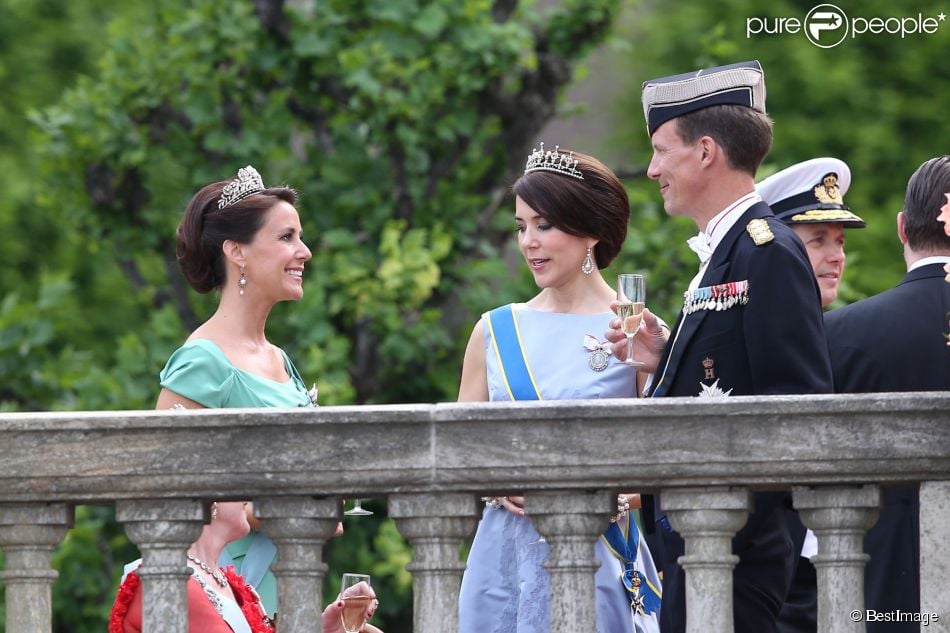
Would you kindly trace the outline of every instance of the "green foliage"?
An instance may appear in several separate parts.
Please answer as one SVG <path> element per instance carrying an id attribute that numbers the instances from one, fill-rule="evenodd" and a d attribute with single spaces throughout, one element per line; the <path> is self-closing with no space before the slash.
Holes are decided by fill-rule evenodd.
<path id="1" fill-rule="evenodd" d="M 511 213 L 505 191 L 539 131 L 557 111 L 560 91 L 576 73 L 575 62 L 605 37 L 621 3 L 614 0 L 567 0 L 555 3 L 473 0 L 337 0 L 314 2 L 167 0 L 139 4 L 102 0 L 0 0 L 0 77 L 5 82 L 0 108 L 0 239 L 5 258 L 0 276 L 0 410 L 150 408 L 157 392 L 157 372 L 188 331 L 212 312 L 217 298 L 189 293 L 175 270 L 173 234 L 184 206 L 197 188 L 252 162 L 270 183 L 286 182 L 298 189 L 305 238 L 313 251 L 302 301 L 274 309 L 269 333 L 294 359 L 304 376 L 319 385 L 322 403 L 437 401 L 454 398 L 463 347 L 478 313 L 509 300 L 524 300 L 536 291 L 530 273 L 512 262 Z M 928 37 L 865 36 L 824 51 L 800 35 L 745 36 L 745 19 L 755 15 L 803 17 L 815 2 L 780 0 L 767 6 L 747 0 L 672 3 L 642 0 L 610 42 L 611 66 L 587 69 L 628 86 L 625 98 L 598 106 L 611 121 L 606 147 L 622 150 L 632 208 L 629 238 L 605 278 L 625 269 L 647 273 L 651 308 L 671 321 L 697 263 L 683 241 L 696 230 L 692 223 L 665 215 L 654 183 L 642 176 L 651 153 L 640 113 L 639 84 L 645 79 L 740 59 L 760 59 L 767 72 L 769 110 L 776 123 L 775 146 L 759 176 L 818 155 L 836 155 L 850 163 L 855 181 L 845 200 L 871 227 L 849 233 L 849 263 L 839 296 L 846 302 L 892 285 L 904 271 L 893 222 L 908 176 L 921 162 L 949 147 L 942 94 L 950 74 L 945 32 Z M 120 564 L 136 556 L 104 508 L 79 508 L 75 528 L 56 556 L 62 575 L 55 589 L 57 631 L 101 630 Z M 390 633 L 410 628 L 408 549 L 378 503 L 376 516 L 346 521 L 347 534 L 329 544 L 326 596 L 332 596 L 342 571 L 369 571 L 382 595 L 379 619 Z M 843 8 L 853 16 L 902 14 L 883 0 Z M 106 589 L 86 571 L 112 565 Z"/>
<path id="2" fill-rule="evenodd" d="M 270 183 L 288 182 L 301 192 L 299 211 L 314 257 L 308 266 L 303 300 L 275 308 L 268 334 L 292 356 L 304 376 L 319 384 L 322 403 L 428 401 L 455 398 L 459 361 L 474 315 L 504 299 L 523 296 L 527 277 L 511 277 L 502 261 L 510 225 L 496 214 L 533 138 L 551 117 L 578 58 L 604 38 L 619 3 L 615 0 L 572 0 L 541 10 L 532 3 L 483 0 L 331 0 L 323 2 L 164 0 L 148 3 L 0 0 L 0 76 L 6 80 L 0 111 L 0 230 L 6 256 L 0 302 L 0 409 L 150 409 L 157 393 L 157 374 L 174 348 L 215 308 L 215 297 L 190 294 L 174 267 L 174 230 L 188 199 L 198 188 L 252 162 Z M 81 509 L 69 537 L 56 556 L 63 573 L 55 595 L 57 631 L 102 630 L 121 564 L 134 557 L 134 550 L 104 509 Z M 348 535 L 331 545 L 329 587 L 344 569 L 372 572 L 383 602 L 378 618 L 391 633 L 411 628 L 407 547 L 379 506 L 376 519 L 348 522 Z M 87 573 L 107 565 L 108 579 Z"/>
<path id="3" fill-rule="evenodd" d="M 27 112 L 53 103 L 78 74 L 91 72 L 105 45 L 106 23 L 115 16 L 135 16 L 137 7 L 116 1 L 91 3 L 62 0 L 0 0 L 0 76 L 4 84 L 4 97 L 0 102 L 0 211 L 0 242 L 6 259 L 0 273 L 0 361 L 0 410 L 137 407 L 122 392 L 141 393 L 134 386 L 144 372 L 155 373 L 141 362 L 134 367 L 135 377 L 114 373 L 116 326 L 145 322 L 140 305 L 128 291 L 128 281 L 114 260 L 111 249 L 76 233 L 69 222 L 70 208 L 62 205 L 69 196 L 57 197 L 43 187 L 38 149 L 45 147 L 28 121 Z"/>
<path id="4" fill-rule="evenodd" d="M 240 165 L 253 162 L 270 182 L 291 182 L 302 194 L 299 210 L 314 256 L 306 282 L 307 297 L 291 310 L 277 309 L 270 322 L 274 338 L 294 356 L 304 376 L 316 377 L 324 403 L 441 400 L 454 395 L 463 320 L 451 313 L 468 288 L 493 283 L 489 277 L 472 276 L 472 260 L 501 247 L 504 233 L 493 230 L 491 220 L 508 177 L 517 166 L 521 149 L 554 113 L 557 91 L 570 80 L 574 58 L 604 37 L 617 3 L 605 0 L 578 0 L 544 13 L 482 1 L 322 2 L 312 6 L 239 3 L 162 1 L 149 8 L 147 18 L 114 24 L 110 46 L 95 78 L 84 78 L 56 105 L 32 116 L 45 135 L 45 175 L 54 190 L 40 199 L 46 212 L 88 242 L 87 251 L 108 250 L 128 280 L 129 322 L 150 320 L 153 312 L 173 305 L 180 321 L 179 340 L 207 314 L 211 305 L 188 295 L 170 266 L 175 225 L 188 196 L 203 184 L 228 176 Z M 116 382 L 113 399 L 121 406 L 143 406 L 140 389 Z M 133 349 L 154 345 L 154 333 L 112 332 Z M 147 392 L 162 364 L 160 353 L 140 374 Z M 84 397 L 70 392 L 69 405 L 85 406 Z M 86 285 L 100 287 L 95 275 Z"/>
<path id="5" fill-rule="evenodd" d="M 678 311 L 682 305 L 682 290 L 697 271 L 697 261 L 695 255 L 686 247 L 685 240 L 696 232 L 696 226 L 674 220 L 667 216 L 660 202 L 656 201 L 656 187 L 653 182 L 645 183 L 633 181 L 635 186 L 628 186 L 632 210 L 630 226 L 620 254 L 604 274 L 607 279 L 615 279 L 616 274 L 623 272 L 637 272 L 645 274 L 650 309 L 673 325 Z"/>

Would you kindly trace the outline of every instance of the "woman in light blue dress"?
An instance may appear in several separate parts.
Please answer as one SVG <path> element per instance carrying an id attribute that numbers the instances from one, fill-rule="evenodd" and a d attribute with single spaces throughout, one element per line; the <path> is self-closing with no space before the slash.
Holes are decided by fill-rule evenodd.
<path id="1" fill-rule="evenodd" d="M 642 378 L 633 369 L 609 358 L 609 345 L 597 339 L 614 316 L 609 307 L 616 294 L 599 272 L 615 258 L 626 235 L 630 207 L 625 189 L 608 168 L 592 157 L 559 150 L 544 151 L 544 145 L 529 156 L 524 175 L 514 185 L 519 248 L 541 291 L 527 303 L 506 305 L 484 314 L 475 326 L 465 354 L 459 401 L 636 397 L 642 388 Z M 489 501 L 479 525 L 463 577 L 459 609 L 460 633 L 550 633 L 550 580 L 543 566 L 549 548 L 523 511 L 523 498 L 511 497 Z M 595 544 L 595 555 L 602 563 L 596 574 L 596 633 L 650 633 L 658 631 L 657 620 L 661 588 L 648 547 L 628 514 L 611 527 L 610 517 L 604 516 L 606 536 L 628 535 L 626 559 L 602 537 Z"/>

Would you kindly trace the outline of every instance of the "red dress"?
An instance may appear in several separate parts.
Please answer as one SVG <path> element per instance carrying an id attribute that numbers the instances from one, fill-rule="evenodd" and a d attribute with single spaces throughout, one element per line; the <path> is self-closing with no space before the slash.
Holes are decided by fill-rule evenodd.
<path id="1" fill-rule="evenodd" d="M 130 572 L 120 586 L 110 615 L 108 633 L 140 633 L 142 629 L 142 593 L 140 589 L 140 580 L 135 572 Z M 191 577 L 187 584 L 188 590 L 189 632 L 198 633 L 232 633 L 232 629 L 218 612 L 201 586 L 195 579 Z M 239 606 L 253 633 L 273 633 L 274 629 L 266 616 L 258 598 L 254 592 L 232 568 L 228 567 L 224 572 Z"/>

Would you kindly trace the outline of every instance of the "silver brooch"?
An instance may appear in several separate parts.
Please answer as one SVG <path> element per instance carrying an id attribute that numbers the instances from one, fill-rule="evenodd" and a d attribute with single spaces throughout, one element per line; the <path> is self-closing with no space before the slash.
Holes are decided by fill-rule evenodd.
<path id="1" fill-rule="evenodd" d="M 612 353 L 611 349 L 611 345 L 609 341 L 600 341 L 595 337 L 589 334 L 584 337 L 583 347 L 590 352 L 588 363 L 591 369 L 598 372 L 605 370 L 609 363 L 609 357 Z"/>

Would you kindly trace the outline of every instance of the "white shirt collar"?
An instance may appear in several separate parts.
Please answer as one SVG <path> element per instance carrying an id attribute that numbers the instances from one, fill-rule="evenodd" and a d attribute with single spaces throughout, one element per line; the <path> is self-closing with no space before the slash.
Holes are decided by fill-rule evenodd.
<path id="1" fill-rule="evenodd" d="M 718 213 L 709 221 L 705 230 L 687 240 L 688 247 L 696 253 L 700 260 L 701 267 L 705 267 L 719 243 L 743 213 L 751 206 L 762 199 L 754 190 L 734 202 Z"/>
<path id="2" fill-rule="evenodd" d="M 909 272 L 921 267 L 933 264 L 946 264 L 950 263 L 950 256 L 928 256 L 917 261 L 908 268 L 908 272 Z"/>
<path id="3" fill-rule="evenodd" d="M 730 204 L 710 220 L 705 230 L 710 246 L 713 252 L 724 237 L 746 210 L 763 199 L 757 192 L 752 191 Z"/>
<path id="4" fill-rule="evenodd" d="M 701 260 L 699 270 L 690 283 L 688 288 L 691 292 L 696 289 L 703 275 L 714 250 L 737 221 L 751 206 L 761 200 L 761 196 L 753 191 L 730 204 L 709 221 L 706 232 L 702 232 L 688 240 L 688 244 Z"/>

